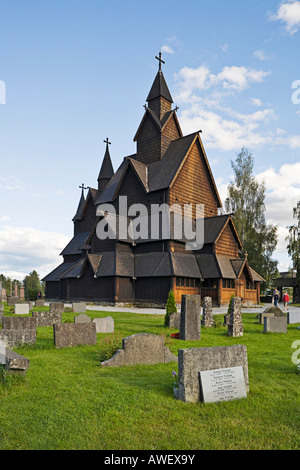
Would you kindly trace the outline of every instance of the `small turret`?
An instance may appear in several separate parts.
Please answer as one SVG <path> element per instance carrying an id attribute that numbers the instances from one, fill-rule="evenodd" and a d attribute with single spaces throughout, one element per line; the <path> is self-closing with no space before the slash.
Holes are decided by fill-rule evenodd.
<path id="1" fill-rule="evenodd" d="M 106 144 L 106 149 L 101 168 L 99 173 L 98 180 L 98 190 L 101 194 L 102 193 L 111 179 L 114 174 L 113 166 L 112 164 L 108 145 L 111 144 L 108 140 L 108 138 L 104 141 Z"/>

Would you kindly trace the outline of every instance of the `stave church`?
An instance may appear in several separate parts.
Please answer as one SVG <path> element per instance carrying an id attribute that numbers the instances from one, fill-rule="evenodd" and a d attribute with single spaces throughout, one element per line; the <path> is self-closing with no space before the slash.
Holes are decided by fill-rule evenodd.
<path id="1" fill-rule="evenodd" d="M 184 136 L 177 115 L 178 108 L 173 106 L 173 100 L 162 70 L 163 59 L 158 54 L 158 70 L 146 100 L 145 111 L 135 135 L 136 153 L 125 157 L 118 169 L 114 171 L 109 148 L 110 142 L 106 139 L 104 156 L 101 164 L 96 187 L 81 187 L 81 195 L 77 209 L 72 221 L 74 225 L 74 235 L 61 253 L 62 263 L 44 278 L 46 299 L 69 301 L 82 300 L 102 304 L 115 305 L 128 304 L 150 306 L 165 306 L 170 289 L 174 291 L 176 303 L 180 303 L 182 294 L 198 294 L 212 297 L 215 305 L 227 305 L 232 295 L 239 296 L 244 304 L 257 304 L 260 299 L 260 288 L 263 278 L 250 267 L 231 214 L 221 214 L 222 204 L 201 138 L 201 130 Z M 113 207 L 116 218 L 121 217 L 120 197 L 126 197 L 127 205 L 141 204 L 147 208 L 164 205 L 178 207 L 203 205 L 203 242 L 201 247 L 187 249 L 186 240 L 172 231 L 166 234 L 159 229 L 159 236 L 154 239 L 150 235 L 137 238 L 122 235 L 116 231 L 114 237 L 99 237 L 97 229 L 100 223 L 109 219 L 107 212 L 99 211 L 101 207 Z M 190 217 L 195 220 L 194 208 Z M 125 223 L 131 223 L 128 215 Z"/>

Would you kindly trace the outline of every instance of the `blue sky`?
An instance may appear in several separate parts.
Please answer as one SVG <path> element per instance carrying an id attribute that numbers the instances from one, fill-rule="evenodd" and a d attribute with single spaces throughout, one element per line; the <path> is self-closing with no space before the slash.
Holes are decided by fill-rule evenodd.
<path id="1" fill-rule="evenodd" d="M 298 90 L 291 87 L 300 78 L 299 61 L 300 29 L 300 1 L 215 0 L 211 2 L 189 0 L 185 2 L 162 0 L 145 1 L 59 0 L 0 0 L 0 224 L 0 272 L 22 279 L 31 270 L 36 269 L 42 277 L 60 262 L 59 254 L 71 237 L 73 229 L 71 220 L 76 211 L 80 195 L 79 184 L 95 187 L 105 149 L 104 138 L 109 137 L 111 155 L 115 170 L 126 156 L 136 152 L 133 138 L 143 115 L 143 107 L 157 70 L 156 56 L 161 49 L 165 63 L 163 71 L 174 101 L 179 107 L 178 116 L 184 135 L 201 128 L 201 136 L 223 201 L 232 175 L 231 162 L 243 145 L 251 151 L 255 160 L 255 176 L 266 184 L 266 218 L 278 226 L 280 240 L 275 256 L 282 271 L 290 265 L 284 239 L 287 234 L 286 226 L 293 223 L 292 209 L 300 198 L 300 106 L 292 96 Z"/>

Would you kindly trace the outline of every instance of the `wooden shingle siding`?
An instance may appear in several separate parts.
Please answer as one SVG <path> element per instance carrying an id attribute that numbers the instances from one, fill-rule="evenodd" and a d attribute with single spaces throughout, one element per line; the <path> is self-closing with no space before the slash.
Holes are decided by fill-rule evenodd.
<path id="1" fill-rule="evenodd" d="M 215 246 L 215 250 L 216 254 L 226 255 L 231 256 L 234 258 L 238 258 L 238 245 L 233 233 L 233 232 L 229 224 L 228 223 Z"/>
<path id="2" fill-rule="evenodd" d="M 178 203 L 183 207 L 184 204 L 193 204 L 194 208 L 193 218 L 195 216 L 195 204 L 204 204 L 204 216 L 207 217 L 217 215 L 218 211 L 218 203 L 214 193 L 210 179 L 199 144 L 195 142 L 178 175 L 173 185 L 170 190 L 170 197 L 169 201 L 171 205 Z"/>

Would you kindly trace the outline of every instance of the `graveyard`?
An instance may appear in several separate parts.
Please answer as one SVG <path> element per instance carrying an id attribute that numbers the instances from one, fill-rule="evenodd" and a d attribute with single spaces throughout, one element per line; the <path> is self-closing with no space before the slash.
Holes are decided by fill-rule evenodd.
<path id="1" fill-rule="evenodd" d="M 16 343 L 12 348 L 11 364 L 18 360 L 24 367 L 25 373 L 16 374 L 11 370 L 1 367 L 0 388 L 1 405 L 0 410 L 0 450 L 296 450 L 300 445 L 299 389 L 300 371 L 291 356 L 296 353 L 295 346 L 300 339 L 299 323 L 285 321 L 283 330 L 266 329 L 271 316 L 262 321 L 255 308 L 239 313 L 227 325 L 225 315 L 215 315 L 209 322 L 207 310 L 200 325 L 199 318 L 195 319 L 195 328 L 188 325 L 181 331 L 187 322 L 188 315 L 181 315 L 180 335 L 173 335 L 179 331 L 178 324 L 165 325 L 163 315 L 110 311 L 66 307 L 61 310 L 47 305 L 30 306 L 30 313 L 12 314 L 12 307 L 4 303 L 1 333 L 17 329 L 17 323 L 27 330 L 32 329 L 32 321 L 37 325 L 32 336 L 21 344 Z M 197 399 L 193 402 L 176 398 L 173 383 L 181 380 L 187 398 L 192 380 L 197 381 L 197 375 L 190 379 L 186 371 L 180 379 L 185 357 L 189 360 L 194 353 L 211 368 L 243 366 L 246 390 L 241 398 L 224 401 L 204 402 Z M 197 302 L 191 302 L 194 317 Z M 203 379 L 209 371 L 202 369 Z M 231 312 L 240 307 L 237 302 Z M 152 348 L 153 352 L 150 359 L 148 351 Z"/>

